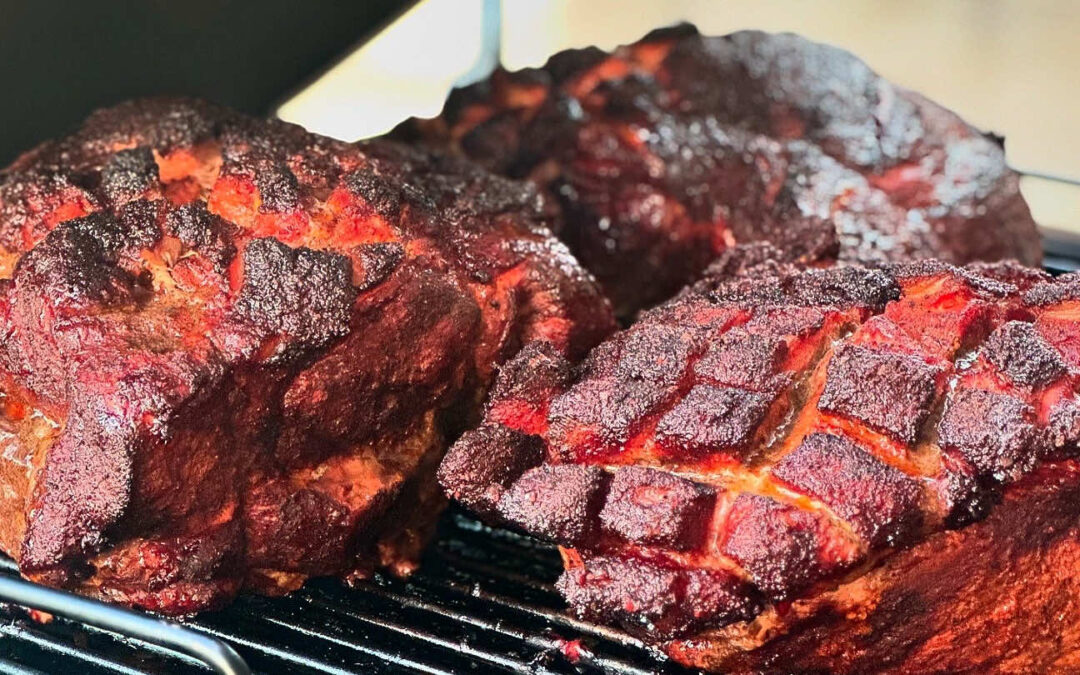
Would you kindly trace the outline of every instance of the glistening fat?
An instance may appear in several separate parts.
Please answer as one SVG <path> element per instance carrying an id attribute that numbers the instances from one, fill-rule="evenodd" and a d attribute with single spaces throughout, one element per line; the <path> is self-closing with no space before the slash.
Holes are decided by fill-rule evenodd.
<path id="1" fill-rule="evenodd" d="M 1056 278 L 1011 262 L 958 267 L 932 260 L 873 268 L 850 266 L 808 269 L 736 247 L 694 286 L 598 346 L 578 364 L 541 345 L 526 348 L 501 371 L 481 427 L 464 435 L 443 460 L 438 476 L 451 495 L 483 516 L 559 543 L 567 567 L 558 585 L 574 611 L 586 618 L 623 627 L 688 665 L 726 673 L 1067 672 L 1077 653 L 1080 545 L 1074 537 L 1080 517 L 1080 276 Z"/>
<path id="2" fill-rule="evenodd" d="M 533 180 L 560 211 L 558 234 L 601 282 L 623 318 L 670 297 L 733 244 L 766 241 L 803 260 L 897 261 L 931 257 L 954 263 L 1014 258 L 1032 266 L 1042 259 L 1038 233 L 1000 144 L 936 103 L 885 80 L 849 52 L 792 35 L 744 31 L 725 36 L 702 36 L 690 25 L 659 30 L 610 53 L 592 47 L 557 53 L 541 68 L 497 72 L 489 79 L 452 93 L 439 118 L 404 122 L 395 132 L 400 138 L 451 148 L 504 175 Z"/>
<path id="3" fill-rule="evenodd" d="M 403 575 L 412 569 L 444 504 L 433 475 L 448 439 L 472 421 L 496 366 L 525 344 L 540 340 L 569 355 L 588 348 L 612 328 L 611 311 L 594 282 L 550 234 L 538 198 L 529 187 L 493 177 L 466 163 L 384 141 L 349 145 L 193 100 L 135 101 L 95 113 L 74 135 L 33 149 L 0 175 L 0 548 L 17 560 L 23 574 L 34 580 L 165 613 L 182 614 L 222 605 L 243 589 L 282 594 L 314 575 L 364 576 L 381 567 Z"/>

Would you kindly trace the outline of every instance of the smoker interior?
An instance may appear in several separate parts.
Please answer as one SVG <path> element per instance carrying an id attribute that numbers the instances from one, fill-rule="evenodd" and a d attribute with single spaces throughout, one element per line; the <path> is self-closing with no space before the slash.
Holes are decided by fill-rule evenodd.
<path id="1" fill-rule="evenodd" d="M 202 615 L 184 623 L 190 630 L 219 639 L 234 648 L 255 673 L 270 675 L 330 673 L 336 674 L 597 673 L 641 675 L 691 673 L 625 633 L 572 619 L 565 611 L 553 584 L 562 569 L 556 548 L 515 533 L 483 525 L 453 509 L 441 522 L 439 534 L 420 570 L 406 581 L 379 577 L 350 589 L 336 580 L 317 580 L 286 598 L 244 596 L 224 611 Z M 0 672 L 23 675 L 42 673 L 131 674 L 216 672 L 194 657 L 122 633 L 105 630 L 58 616 L 46 623 L 33 620 L 24 607 L 0 604 Z M 1057 273 L 1080 269 L 1080 252 L 1074 242 L 1048 241 L 1047 270 Z M 0 557 L 0 579 L 18 576 L 14 562 Z M 0 587 L 0 603 L 7 599 Z"/>

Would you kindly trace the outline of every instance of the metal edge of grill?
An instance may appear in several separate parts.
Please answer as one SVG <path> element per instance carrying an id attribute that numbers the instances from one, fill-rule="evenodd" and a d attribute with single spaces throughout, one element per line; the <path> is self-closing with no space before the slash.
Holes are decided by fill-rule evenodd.
<path id="1" fill-rule="evenodd" d="M 316 580 L 283 599 L 244 595 L 227 609 L 175 623 L 20 580 L 14 562 L 0 556 L 0 674 L 29 675 L 55 672 L 97 674 L 183 673 L 337 675 L 360 673 L 388 674 L 603 673 L 634 675 L 690 673 L 638 640 L 620 631 L 577 620 L 565 611 L 553 584 L 562 568 L 556 548 L 509 531 L 488 527 L 453 509 L 445 518 L 420 570 L 406 581 L 379 576 L 349 588 L 334 580 Z M 1045 234 L 1046 269 L 1054 274 L 1080 269 L 1080 238 L 1049 229 Z M 1036 178 L 1080 188 L 1080 180 L 1029 173 Z M 37 621 L 27 608 L 56 615 L 51 621 Z"/>

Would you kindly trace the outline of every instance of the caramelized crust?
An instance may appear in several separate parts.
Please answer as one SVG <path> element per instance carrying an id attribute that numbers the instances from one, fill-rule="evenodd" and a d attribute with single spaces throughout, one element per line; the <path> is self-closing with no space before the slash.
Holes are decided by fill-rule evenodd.
<path id="1" fill-rule="evenodd" d="M 593 47 L 556 53 L 542 68 L 496 72 L 492 78 L 452 93 L 439 119 L 407 121 L 394 132 L 401 138 L 454 148 L 499 173 L 532 180 L 553 197 L 561 212 L 561 237 L 602 282 L 621 316 L 671 296 L 732 244 L 769 240 L 793 258 L 873 262 L 933 257 L 952 262 L 1013 258 L 1034 265 L 1042 258 L 1036 228 L 1000 145 L 940 106 L 884 80 L 849 53 L 792 35 L 744 31 L 721 37 L 703 37 L 690 25 L 654 31 L 639 41 L 607 53 Z"/>
<path id="2" fill-rule="evenodd" d="M 283 123 L 255 120 L 198 101 L 156 100 L 131 102 L 94 114 L 74 136 L 40 146 L 0 174 L 0 445 L 0 546 L 30 578 L 169 613 L 185 613 L 220 605 L 244 587 L 275 593 L 295 588 L 311 575 L 363 575 L 380 566 L 404 574 L 413 567 L 442 503 L 433 475 L 447 440 L 471 422 L 497 365 L 528 343 L 563 357 L 583 352 L 613 328 L 611 312 L 594 282 L 550 234 L 541 201 L 530 188 L 493 177 L 466 163 L 384 141 L 346 145 Z"/>
<path id="3" fill-rule="evenodd" d="M 724 628 L 669 642 L 665 647 L 675 660 L 697 668 L 734 675 L 788 675 L 792 673 L 834 673 L 840 675 L 909 675 L 917 673 L 1000 674 L 1071 673 L 1080 668 L 1080 629 L 1075 618 L 1080 610 L 1080 582 L 1074 572 L 1080 562 L 1080 542 L 1075 535 L 1080 513 L 1080 467 L 1071 462 L 1045 465 L 1005 490 L 1001 502 L 986 519 L 963 529 L 939 532 L 910 548 L 897 552 L 866 573 L 781 608 L 772 608 L 750 621 L 735 621 Z"/>
<path id="4" fill-rule="evenodd" d="M 810 618 L 788 614 L 793 604 L 823 612 L 827 599 L 870 578 L 882 594 L 921 584 L 932 587 L 953 582 L 882 577 L 881 569 L 908 569 L 927 546 L 950 549 L 942 569 L 962 569 L 956 546 L 979 549 L 967 529 L 994 533 L 998 547 L 1009 549 L 1001 525 L 971 525 L 988 517 L 1005 523 L 1020 493 L 1053 491 L 1058 471 L 1062 489 L 1076 490 L 1073 464 L 1049 464 L 1075 455 L 1079 435 L 1080 341 L 1079 305 L 1055 287 L 1073 282 L 1007 264 L 962 268 L 934 261 L 871 269 L 855 266 L 819 270 L 767 265 L 704 280 L 597 347 L 569 378 L 532 388 L 512 361 L 488 404 L 483 432 L 504 442 L 496 480 L 447 470 L 473 451 L 467 442 L 451 448 L 439 478 L 453 498 L 488 491 L 489 516 L 560 543 L 568 567 L 558 586 L 580 616 L 619 625 L 665 647 L 676 659 L 726 672 L 729 664 L 748 664 L 746 672 L 775 672 L 765 655 L 783 653 L 797 663 L 784 632 L 807 630 L 831 639 L 857 627 L 835 618 L 836 627 L 818 628 Z M 580 498 L 580 481 L 552 480 L 540 485 L 531 476 L 551 476 L 588 476 L 589 498 Z M 1034 554 L 1012 558 L 1007 550 L 984 565 L 1035 565 Z M 840 668 L 839 672 L 870 672 L 864 660 Z M 524 474 L 515 482 L 502 468 L 511 463 Z M 845 664 L 844 657 L 818 654 L 824 663 Z M 932 601 L 927 612 L 947 613 L 949 608 Z M 560 528 L 536 526 L 551 521 L 557 510 Z M 989 566 L 977 572 L 986 578 L 997 573 Z M 536 442 L 546 450 L 538 461 Z"/>

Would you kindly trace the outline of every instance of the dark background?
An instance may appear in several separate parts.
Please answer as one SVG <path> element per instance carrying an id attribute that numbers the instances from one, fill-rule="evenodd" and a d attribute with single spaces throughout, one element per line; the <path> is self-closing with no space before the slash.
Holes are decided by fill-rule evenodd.
<path id="1" fill-rule="evenodd" d="M 129 3 L 110 0 L 0 0 L 0 167 L 42 140 L 61 135 L 77 125 L 91 110 L 137 96 L 179 94 L 199 96 L 255 114 L 266 114 L 273 103 L 314 75 L 395 16 L 408 2 L 401 0 L 255 0 L 133 0 Z"/>

